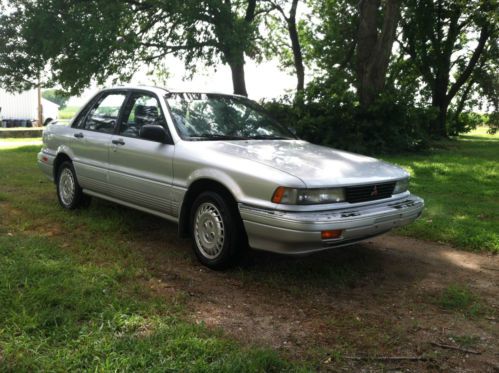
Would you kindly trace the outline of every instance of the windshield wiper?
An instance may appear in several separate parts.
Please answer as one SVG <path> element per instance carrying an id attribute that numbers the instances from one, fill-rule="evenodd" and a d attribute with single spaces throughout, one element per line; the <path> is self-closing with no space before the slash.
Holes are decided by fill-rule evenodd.
<path id="1" fill-rule="evenodd" d="M 244 139 L 244 138 L 237 136 L 224 135 L 214 134 L 200 134 L 202 135 L 188 137 L 190 138 L 190 139 L 198 141 L 217 140 L 239 140 Z"/>
<path id="2" fill-rule="evenodd" d="M 188 137 L 191 140 L 198 141 L 221 140 L 289 140 L 294 139 L 290 137 L 271 135 L 266 135 L 244 136 L 225 135 L 221 134 L 199 134 L 201 135 L 193 136 Z"/>
<path id="3" fill-rule="evenodd" d="M 250 136 L 246 137 L 246 139 L 259 140 L 289 140 L 293 138 L 283 136 L 269 135 L 256 135 L 254 136 Z"/>

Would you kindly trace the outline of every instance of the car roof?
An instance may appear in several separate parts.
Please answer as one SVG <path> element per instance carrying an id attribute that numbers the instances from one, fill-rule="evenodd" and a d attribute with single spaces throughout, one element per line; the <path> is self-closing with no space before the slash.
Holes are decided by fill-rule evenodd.
<path id="1" fill-rule="evenodd" d="M 244 97 L 244 96 L 227 93 L 222 92 L 210 91 L 185 90 L 169 90 L 163 87 L 143 85 L 125 85 L 123 86 L 117 86 L 105 88 L 100 91 L 101 92 L 105 91 L 120 90 L 143 90 L 155 93 L 159 95 L 169 94 L 189 93 L 194 94 L 203 94 L 222 95 L 229 96 Z"/>
<path id="2" fill-rule="evenodd" d="M 166 89 L 161 87 L 154 86 L 140 85 L 123 85 L 125 86 L 120 86 L 108 87 L 101 90 L 99 91 L 101 92 L 119 90 L 143 90 L 151 92 L 158 94 L 163 94 L 168 93 L 170 92 Z"/>

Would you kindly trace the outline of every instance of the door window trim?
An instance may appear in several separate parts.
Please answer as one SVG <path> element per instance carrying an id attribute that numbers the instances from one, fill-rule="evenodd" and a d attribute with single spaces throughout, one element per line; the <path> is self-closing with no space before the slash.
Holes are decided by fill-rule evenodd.
<path id="1" fill-rule="evenodd" d="M 87 131 L 92 132 L 103 134 L 112 135 L 116 134 L 118 124 L 121 119 L 125 105 L 127 102 L 130 95 L 130 92 L 126 90 L 108 90 L 100 93 L 93 98 L 87 105 L 84 109 L 77 117 L 72 124 L 72 128 L 79 130 Z M 81 128 L 76 125 L 82 120 L 86 123 L 88 116 L 90 112 L 95 106 L 99 104 L 108 96 L 113 94 L 123 94 L 125 97 L 123 102 L 119 110 L 115 125 L 112 132 L 106 132 L 85 128 Z"/>

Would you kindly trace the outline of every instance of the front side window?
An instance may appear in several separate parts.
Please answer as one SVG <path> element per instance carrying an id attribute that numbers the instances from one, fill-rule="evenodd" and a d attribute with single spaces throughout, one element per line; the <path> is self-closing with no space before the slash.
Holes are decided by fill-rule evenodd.
<path id="1" fill-rule="evenodd" d="M 89 111 L 84 122 L 79 125 L 80 128 L 88 130 L 106 133 L 113 133 L 117 122 L 120 110 L 126 98 L 126 93 L 111 93 L 100 98 Z"/>
<path id="2" fill-rule="evenodd" d="M 291 132 L 269 117 L 259 105 L 246 98 L 222 95 L 194 93 L 170 93 L 166 97 L 177 129 L 181 137 L 186 140 L 206 140 L 229 139 L 239 140 L 258 139 L 294 139 L 295 137 Z"/>
<path id="3" fill-rule="evenodd" d="M 127 103 L 124 115 L 124 119 L 120 126 L 119 133 L 124 136 L 131 137 L 139 137 L 140 129 L 145 125 L 161 125 L 166 128 L 161 109 L 157 98 L 148 94 L 137 93 L 137 94 L 132 95 L 131 99 Z"/>

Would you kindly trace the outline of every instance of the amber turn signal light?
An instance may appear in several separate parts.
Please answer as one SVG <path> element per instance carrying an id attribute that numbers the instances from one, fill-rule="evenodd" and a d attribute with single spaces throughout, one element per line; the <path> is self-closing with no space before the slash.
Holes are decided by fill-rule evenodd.
<path id="1" fill-rule="evenodd" d="M 281 186 L 276 189 L 272 198 L 272 202 L 275 203 L 280 203 L 284 195 L 285 191 L 286 191 L 284 187 Z"/>
<path id="2" fill-rule="evenodd" d="M 327 230 L 321 232 L 321 238 L 324 239 L 335 239 L 341 237 L 342 231 L 343 230 Z"/>

